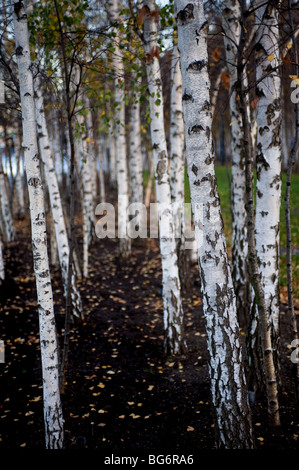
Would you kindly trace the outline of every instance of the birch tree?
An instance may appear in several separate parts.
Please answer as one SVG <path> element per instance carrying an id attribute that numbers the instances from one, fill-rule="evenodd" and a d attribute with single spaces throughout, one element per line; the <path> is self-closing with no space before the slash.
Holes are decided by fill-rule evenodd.
<path id="1" fill-rule="evenodd" d="M 156 20 L 157 12 L 154 0 L 145 0 L 144 5 L 145 10 L 144 33 L 147 78 L 148 84 L 151 125 L 151 132 L 156 184 L 156 194 L 158 206 L 159 233 L 160 239 L 160 248 L 162 263 L 162 274 L 165 340 L 165 350 L 171 353 L 180 353 L 184 351 L 183 327 L 183 314 L 180 283 L 174 229 L 168 168 L 168 155 L 164 125 L 162 85 L 157 38 L 158 33 Z"/>
<path id="2" fill-rule="evenodd" d="M 124 76 L 123 54 L 120 48 L 121 39 L 118 27 L 113 26 L 114 41 L 113 65 L 115 77 L 115 101 L 116 105 L 115 114 L 116 124 L 115 128 L 116 132 L 116 163 L 118 194 L 118 234 L 120 241 L 120 255 L 125 258 L 128 257 L 131 251 L 131 241 L 127 233 L 127 224 L 128 218 L 127 211 L 129 204 L 129 186 L 127 161 L 125 125 Z M 119 20 L 119 9 L 118 0 L 110 0 L 108 2 L 111 21 L 116 25 Z"/>
<path id="3" fill-rule="evenodd" d="M 56 237 L 57 247 L 61 271 L 65 294 L 67 297 L 68 281 L 68 270 L 69 248 L 68 239 L 58 181 L 56 174 L 55 167 L 50 147 L 48 132 L 44 108 L 43 94 L 40 80 L 38 76 L 35 81 L 35 95 L 36 115 L 38 130 L 38 135 L 41 158 L 44 164 L 45 172 L 45 176 L 48 188 L 52 214 Z M 83 314 L 80 294 L 76 285 L 75 267 L 72 263 L 71 267 L 72 271 L 71 278 L 70 292 L 72 307 L 72 314 L 76 317 L 83 318 Z"/>
<path id="4" fill-rule="evenodd" d="M 217 446 L 227 448 L 253 448 L 253 443 L 250 411 L 247 399 L 247 390 L 243 364 L 243 353 L 239 338 L 239 328 L 236 310 L 236 301 L 228 259 L 214 165 L 214 152 L 211 133 L 212 119 L 210 111 L 210 83 L 208 73 L 207 34 L 208 24 L 205 17 L 202 0 L 190 2 L 186 0 L 175 0 L 175 10 L 178 32 L 178 45 L 183 86 L 183 112 L 184 116 L 187 164 L 197 245 L 203 304 L 206 325 L 212 400 L 214 411 Z"/>
<path id="5" fill-rule="evenodd" d="M 241 25 L 240 27 L 241 13 L 241 8 L 238 0 L 230 0 L 225 3 L 223 14 L 223 26 L 225 33 L 224 41 L 226 53 L 227 66 L 230 78 L 230 91 L 231 147 L 232 176 L 231 185 L 232 240 L 232 274 L 237 303 L 237 309 L 239 321 L 245 326 L 249 324 L 251 291 L 248 264 L 247 218 L 245 204 L 245 155 L 243 151 L 243 136 L 242 119 L 238 107 L 238 96 L 236 90 L 236 83 L 238 79 L 237 67 L 238 59 L 238 47 L 240 39 Z M 248 100 L 246 104 L 249 119 L 250 113 Z M 245 86 L 247 85 L 247 81 L 244 76 Z"/>
<path id="6" fill-rule="evenodd" d="M 256 92 L 259 99 L 257 107 L 257 150 L 256 159 L 257 165 L 256 204 L 256 217 L 255 226 L 256 246 L 260 276 L 265 297 L 268 319 L 268 327 L 271 331 L 273 353 L 275 362 L 278 368 L 279 342 L 279 316 L 280 304 L 279 281 L 279 239 L 281 190 L 281 82 L 278 68 L 280 61 L 278 14 L 276 7 L 270 3 L 266 4 L 262 1 L 257 1 L 256 22 L 259 26 L 257 34 L 257 41 L 256 55 L 257 59 L 256 76 L 257 83 Z"/>
<path id="7" fill-rule="evenodd" d="M 140 99 L 141 95 L 139 90 L 141 83 L 141 78 L 137 72 L 135 72 L 135 88 L 133 92 L 130 121 L 130 169 L 131 191 L 131 203 L 143 203 L 143 167 L 141 145 L 141 133 L 140 110 Z M 136 65 L 140 65 L 138 60 Z"/>
<path id="8" fill-rule="evenodd" d="M 249 335 L 248 348 L 249 352 L 248 356 L 250 361 L 252 356 L 257 350 L 256 346 L 251 342 L 257 338 L 256 345 L 260 346 L 261 354 L 256 354 L 257 360 L 261 359 L 261 364 L 251 364 L 251 375 L 262 371 L 266 391 L 268 411 L 270 425 L 274 427 L 280 425 L 280 418 L 278 396 L 277 379 L 274 361 L 272 343 L 271 332 L 265 295 L 261 278 L 259 262 L 256 245 L 255 224 L 254 192 L 253 183 L 253 155 L 251 141 L 251 131 L 247 113 L 246 111 L 247 91 L 244 87 L 244 78 L 243 80 L 244 68 L 243 55 L 245 39 L 245 29 L 244 18 L 246 6 L 244 0 L 241 0 L 241 32 L 239 45 L 238 64 L 237 68 L 238 72 L 237 90 L 239 97 L 239 108 L 243 123 L 243 130 L 244 134 L 243 143 L 245 156 L 246 198 L 247 224 L 250 277 L 252 286 L 254 291 L 254 301 L 257 308 L 252 310 L 258 314 L 251 319 L 251 330 Z M 257 335 L 253 335 L 252 329 L 258 323 Z"/>
<path id="9" fill-rule="evenodd" d="M 10 242 L 16 239 L 16 233 L 14 225 L 13 217 L 11 209 L 5 175 L 1 159 L 0 160 L 0 205 L 2 216 L 4 232 L 4 238 L 6 242 Z"/>
<path id="10" fill-rule="evenodd" d="M 173 206 L 174 226 L 177 248 L 178 261 L 181 286 L 186 288 L 188 284 L 187 265 L 187 255 L 190 251 L 185 251 L 185 231 L 184 208 L 185 161 L 184 156 L 184 146 L 185 142 L 182 103 L 182 82 L 177 45 L 175 44 L 172 51 L 171 72 L 171 86 L 170 109 L 170 177 L 171 197 Z"/>
<path id="11" fill-rule="evenodd" d="M 50 449 L 63 448 L 63 426 L 62 411 L 59 388 L 58 359 L 58 351 L 52 291 L 47 248 L 47 241 L 44 196 L 40 170 L 40 161 L 38 152 L 34 98 L 33 80 L 31 67 L 29 43 L 29 37 L 26 11 L 22 2 L 14 2 L 14 23 L 16 54 L 16 59 L 18 67 L 19 82 L 22 111 L 23 146 L 30 207 L 32 242 L 34 269 L 36 280 L 40 333 L 43 386 L 44 420 L 45 426 L 46 447 Z"/>

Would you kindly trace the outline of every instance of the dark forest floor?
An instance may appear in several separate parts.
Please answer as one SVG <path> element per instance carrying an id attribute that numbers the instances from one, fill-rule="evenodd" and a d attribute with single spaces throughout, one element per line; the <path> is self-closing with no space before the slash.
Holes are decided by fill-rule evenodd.
<path id="1" fill-rule="evenodd" d="M 90 251 L 90 278 L 79 282 L 86 319 L 72 328 L 65 392 L 62 398 L 65 429 L 65 448 L 70 449 L 99 449 L 106 452 L 121 452 L 127 450 L 183 453 L 214 449 L 214 433 L 210 403 L 207 354 L 204 322 L 200 297 L 200 286 L 197 265 L 190 267 L 191 289 L 184 297 L 185 328 L 188 351 L 185 356 L 177 358 L 165 356 L 163 352 L 163 335 L 160 258 L 157 240 L 149 239 L 133 243 L 133 254 L 128 261 L 122 263 L 118 257 L 118 240 L 96 240 Z M 29 225 L 26 221 L 18 223 L 18 241 L 9 245 L 5 251 L 7 279 L 0 288 L 1 311 L 0 315 L 1 337 L 5 344 L 5 364 L 0 364 L 1 387 L 0 396 L 0 449 L 44 449 L 44 433 L 42 399 L 42 383 L 35 281 L 33 273 Z M 298 449 L 299 435 L 299 421 L 295 411 L 295 401 L 289 345 L 292 340 L 286 306 L 282 305 L 281 326 L 282 330 L 281 351 L 282 360 L 280 402 L 282 427 L 274 432 L 268 428 L 265 398 L 259 394 L 252 410 L 256 447 L 262 449 Z M 64 299 L 59 270 L 53 268 L 52 273 L 57 327 L 61 343 L 64 324 Z"/>

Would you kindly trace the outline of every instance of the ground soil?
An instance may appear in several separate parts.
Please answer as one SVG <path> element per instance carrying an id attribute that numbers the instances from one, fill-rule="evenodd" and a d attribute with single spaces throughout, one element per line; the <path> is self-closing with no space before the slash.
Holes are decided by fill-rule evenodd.
<path id="1" fill-rule="evenodd" d="M 205 327 L 200 296 L 200 283 L 197 265 L 190 266 L 189 273 L 191 284 L 189 292 L 184 294 L 185 330 L 188 351 L 181 357 L 168 357 L 163 350 L 163 335 L 160 256 L 157 240 L 151 239 L 133 242 L 132 256 L 126 261 L 120 260 L 118 253 L 118 240 L 95 240 L 90 251 L 90 278 L 79 282 L 85 316 L 83 322 L 72 324 L 69 359 L 64 392 L 62 396 L 66 449 L 87 448 L 117 453 L 132 449 L 138 451 L 196 452 L 214 449 L 214 428 L 211 413 Z M 1 338 L 5 344 L 5 363 L 0 365 L 1 386 L 0 417 L 0 446 L 2 450 L 19 448 L 44 449 L 44 435 L 41 366 L 35 280 L 33 272 L 29 222 L 25 220 L 17 223 L 18 240 L 5 248 L 6 268 L 6 279 L 0 288 L 1 310 Z M 299 421 L 295 411 L 295 399 L 289 345 L 292 339 L 287 309 L 283 303 L 281 319 L 281 377 L 280 404 L 282 427 L 275 431 L 269 429 L 264 396 L 260 392 L 252 408 L 256 447 L 260 449 L 298 449 Z M 60 346 L 63 342 L 65 304 L 59 269 L 51 266 L 57 326 Z M 82 243 L 78 234 L 79 251 Z"/>

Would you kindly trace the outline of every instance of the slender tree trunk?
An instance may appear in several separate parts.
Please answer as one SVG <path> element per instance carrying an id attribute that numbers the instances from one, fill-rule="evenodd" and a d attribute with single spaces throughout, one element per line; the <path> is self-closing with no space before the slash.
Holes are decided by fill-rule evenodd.
<path id="1" fill-rule="evenodd" d="M 25 214 L 25 204 L 24 197 L 23 180 L 21 172 L 21 146 L 20 139 L 19 130 L 18 127 L 16 131 L 15 148 L 15 156 L 17 163 L 17 171 L 15 185 L 18 210 L 18 218 L 22 220 L 24 218 Z"/>
<path id="2" fill-rule="evenodd" d="M 97 198 L 97 184 L 98 180 L 97 167 L 97 155 L 95 149 L 95 138 L 93 125 L 92 116 L 90 108 L 90 104 L 88 98 L 84 95 L 85 108 L 87 111 L 86 120 L 85 118 L 86 124 L 87 146 L 88 160 L 90 168 L 92 187 L 93 208 L 95 207 Z"/>
<path id="3" fill-rule="evenodd" d="M 116 140 L 114 127 L 111 123 L 110 133 L 109 131 L 108 140 L 108 147 L 106 146 L 104 141 L 104 149 L 103 156 L 107 154 L 107 148 L 109 151 L 109 165 L 110 181 L 110 185 L 115 188 L 117 179 L 116 174 Z M 104 167 L 104 158 L 103 160 L 103 169 Z"/>
<path id="4" fill-rule="evenodd" d="M 245 9 L 244 0 L 241 0 L 241 24 L 242 24 L 239 47 L 238 62 L 238 75 L 237 90 L 239 97 L 240 112 L 242 116 L 243 124 L 243 143 L 245 155 L 246 195 L 247 224 L 248 236 L 249 263 L 251 280 L 255 295 L 254 301 L 257 307 L 259 328 L 258 333 L 258 340 L 261 344 L 262 358 L 268 406 L 269 421 L 271 426 L 279 426 L 280 422 L 278 396 L 277 380 L 274 362 L 271 335 L 271 326 L 268 320 L 267 310 L 264 292 L 260 276 L 256 246 L 255 235 L 255 219 L 254 202 L 253 179 L 253 164 L 251 142 L 251 132 L 248 117 L 246 110 L 246 102 L 248 98 L 244 89 L 244 65 L 243 61 L 244 41 L 244 13 Z M 251 368 L 257 366 L 251 363 Z M 252 324 L 256 323 L 255 319 Z"/>
<path id="5" fill-rule="evenodd" d="M 101 144 L 101 138 L 99 135 L 95 135 L 95 152 L 97 164 L 98 168 L 97 166 L 98 181 L 100 193 L 100 199 L 101 203 L 105 202 L 106 198 L 105 189 L 105 181 L 103 165 L 103 148 Z"/>
<path id="6" fill-rule="evenodd" d="M 184 197 L 185 169 L 184 146 L 185 141 L 182 102 L 182 78 L 180 69 L 178 48 L 175 44 L 172 51 L 171 74 L 171 94 L 170 117 L 170 177 L 171 197 L 173 208 L 174 226 L 177 250 L 178 261 L 180 278 L 182 289 L 187 290 L 190 285 L 190 278 L 188 274 L 188 260 L 189 250 L 185 250 L 185 231 L 184 208 Z"/>
<path id="7" fill-rule="evenodd" d="M 14 26 L 16 46 L 16 58 L 18 67 L 22 113 L 24 155 L 29 196 L 31 221 L 32 241 L 34 268 L 36 279 L 40 333 L 43 385 L 45 434 L 46 438 L 46 447 L 50 449 L 63 448 L 63 426 L 62 411 L 59 388 L 58 357 L 58 350 L 53 301 L 47 246 L 46 225 L 44 202 L 44 195 L 41 177 L 37 142 L 33 82 L 30 57 L 29 37 L 26 12 L 22 2 L 14 2 Z"/>
<path id="8" fill-rule="evenodd" d="M 157 24 L 155 17 L 157 12 L 154 0 L 146 0 L 144 3 L 146 10 L 144 29 L 145 49 L 147 60 L 146 68 L 149 92 L 149 97 L 151 124 L 151 133 L 154 161 L 160 236 L 160 248 L 162 263 L 162 272 L 165 338 L 165 350 L 172 354 L 182 353 L 184 349 L 183 326 L 183 312 L 181 298 L 181 291 L 177 258 L 172 207 L 171 202 L 170 183 L 168 169 L 168 156 L 164 126 L 163 105 L 162 84 L 157 41 Z"/>
<path id="9" fill-rule="evenodd" d="M 120 257 L 127 258 L 131 252 L 131 241 L 127 233 L 127 228 L 128 216 L 127 211 L 129 204 L 129 186 L 127 162 L 126 139 L 125 128 L 124 75 L 123 54 L 120 45 L 121 39 L 118 28 L 114 26 L 114 46 L 115 50 L 113 56 L 113 64 L 115 76 L 115 101 L 117 105 L 115 110 L 116 126 L 116 165 L 117 173 L 118 195 L 118 236 L 120 240 Z M 118 0 L 109 0 L 111 21 L 116 24 L 119 20 L 119 7 Z"/>
<path id="10" fill-rule="evenodd" d="M 238 77 L 237 69 L 238 53 L 238 46 L 240 38 L 241 28 L 240 24 L 241 16 L 241 12 L 240 5 L 238 0 L 229 0 L 225 5 L 223 12 L 223 25 L 225 32 L 225 36 L 224 40 L 226 53 L 227 65 L 230 77 L 230 98 L 231 140 L 231 155 L 232 169 L 231 192 L 232 234 L 232 276 L 236 295 L 238 318 L 241 325 L 246 329 L 248 326 L 250 316 L 251 294 L 250 278 L 249 274 L 248 261 L 247 220 L 245 205 L 246 194 L 245 193 L 245 156 L 243 150 L 243 144 L 242 140 L 243 136 L 242 119 L 238 107 L 238 98 L 236 90 L 236 84 Z M 246 112 L 250 115 L 249 105 L 247 103 Z"/>
<path id="11" fill-rule="evenodd" d="M 178 32 L 178 44 L 183 84 L 183 107 L 185 130 L 187 162 L 198 254 L 204 313 L 206 321 L 207 341 L 210 360 L 209 365 L 212 401 L 214 410 L 217 444 L 218 448 L 253 448 L 251 417 L 247 397 L 247 390 L 243 365 L 243 353 L 239 338 L 239 328 L 236 310 L 236 302 L 228 259 L 214 165 L 214 152 L 211 133 L 212 119 L 210 108 L 210 85 L 208 73 L 207 34 L 208 24 L 205 18 L 202 0 L 190 2 L 186 0 L 175 0 L 175 8 Z"/>
<path id="12" fill-rule="evenodd" d="M 48 186 L 52 215 L 55 229 L 58 253 L 62 276 L 65 294 L 67 294 L 69 247 L 66 227 L 64 217 L 60 192 L 53 159 L 50 148 L 47 126 L 44 109 L 42 90 L 40 81 L 37 77 L 35 85 L 35 94 L 36 98 L 35 102 L 38 131 L 38 135 L 40 146 L 41 157 L 44 164 L 46 181 Z M 83 313 L 80 294 L 76 285 L 75 267 L 72 264 L 71 287 L 72 314 L 78 318 L 83 319 Z"/>
<path id="13" fill-rule="evenodd" d="M 152 191 L 153 184 L 154 170 L 154 160 L 152 154 L 149 158 L 148 180 L 145 190 L 144 203 L 147 208 L 150 207 L 150 203 Z"/>
<path id="14" fill-rule="evenodd" d="M 141 78 L 136 78 L 135 83 L 136 88 L 133 92 L 133 103 L 131 107 L 130 126 L 130 169 L 131 191 L 131 203 L 143 203 L 143 172 L 141 144 L 141 134 L 140 111 L 140 93 L 137 88 L 140 87 L 141 82 Z"/>
<path id="15" fill-rule="evenodd" d="M 2 216 L 4 228 L 4 238 L 6 242 L 10 242 L 16 239 L 16 234 L 11 208 L 7 191 L 7 187 L 5 177 L 5 175 L 3 171 L 3 167 L 0 158 L 0 200 Z"/>
<path id="16" fill-rule="evenodd" d="M 259 26 L 257 37 L 258 48 L 256 54 L 257 60 L 256 75 L 257 83 L 256 92 L 259 99 L 257 107 L 257 147 L 256 164 L 257 170 L 255 231 L 257 258 L 261 282 L 265 297 L 269 326 L 271 335 L 274 361 L 277 375 L 279 371 L 280 321 L 279 262 L 279 239 L 281 192 L 281 87 L 280 72 L 276 69 L 280 62 L 278 14 L 276 7 L 270 4 L 265 6 L 263 0 L 260 0 L 256 3 L 260 6 L 256 13 L 256 22 Z M 263 78 L 266 73 L 267 77 Z"/>

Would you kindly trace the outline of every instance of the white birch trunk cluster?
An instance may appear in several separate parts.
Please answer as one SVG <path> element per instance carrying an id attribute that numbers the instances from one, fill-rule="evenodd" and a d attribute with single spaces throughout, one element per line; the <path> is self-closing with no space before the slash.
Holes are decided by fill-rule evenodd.
<path id="1" fill-rule="evenodd" d="M 29 196 L 31 223 L 34 270 L 36 278 L 38 309 L 39 316 L 43 387 L 44 418 L 46 441 L 46 447 L 50 449 L 63 448 L 63 427 L 62 410 L 59 389 L 58 353 L 51 281 L 49 267 L 44 199 L 44 193 L 41 178 L 40 161 L 38 152 L 34 98 L 33 80 L 31 67 L 27 18 L 23 3 L 14 1 L 14 26 L 16 46 L 16 57 L 18 69 L 22 110 L 23 146 L 27 181 Z"/>
<path id="2" fill-rule="evenodd" d="M 223 14 L 223 26 L 225 33 L 224 41 L 226 53 L 227 66 L 230 77 L 230 88 L 231 148 L 232 176 L 231 189 L 232 221 L 232 274 L 237 303 L 238 318 L 244 326 L 248 325 L 250 313 L 250 303 L 251 291 L 248 264 L 247 216 L 245 206 L 246 197 L 245 190 L 246 186 L 245 177 L 245 155 L 243 149 L 243 132 L 242 117 L 239 111 L 239 106 L 236 88 L 236 83 L 238 79 L 237 67 L 238 61 L 238 54 L 241 31 L 241 10 L 239 0 L 230 0 L 225 3 Z M 244 85 L 247 86 L 246 68 L 245 67 L 244 78 Z M 250 119 L 249 101 L 248 99 L 247 106 L 248 119 Z"/>
<path id="3" fill-rule="evenodd" d="M 144 4 L 146 8 L 144 27 L 145 50 L 147 62 L 146 66 L 149 94 L 151 125 L 151 134 L 154 162 L 159 223 L 160 248 L 162 263 L 162 272 L 165 338 L 165 349 L 174 354 L 184 351 L 183 328 L 183 314 L 178 266 L 174 229 L 173 215 L 171 202 L 170 183 L 168 168 L 168 154 L 164 126 L 163 105 L 162 84 L 157 41 L 157 23 L 155 19 L 156 6 L 154 0 L 146 0 Z"/>
<path id="4" fill-rule="evenodd" d="M 243 356 L 239 338 L 239 328 L 236 311 L 236 301 L 228 259 L 214 166 L 214 152 L 211 133 L 212 119 L 210 109 L 210 83 L 208 73 L 207 37 L 208 23 L 205 18 L 202 0 L 190 2 L 186 0 L 175 0 L 175 8 L 178 31 L 178 44 L 183 84 L 183 106 L 185 129 L 187 165 L 190 183 L 191 199 L 196 233 L 204 313 L 206 321 L 207 341 L 210 360 L 209 365 L 212 399 L 214 409 L 218 447 L 228 448 L 251 448 L 253 444 L 252 437 L 250 411 L 247 399 L 246 383 L 243 367 Z"/>
<path id="5" fill-rule="evenodd" d="M 35 85 L 35 94 L 36 116 L 38 131 L 38 135 L 41 157 L 44 164 L 46 182 L 48 187 L 52 216 L 54 224 L 58 254 L 65 294 L 67 297 L 68 277 L 69 242 L 64 216 L 58 181 L 51 151 L 47 126 L 44 108 L 44 104 L 41 83 L 37 77 Z M 76 285 L 75 268 L 73 264 L 72 269 L 70 291 L 72 310 L 72 314 L 76 317 L 83 318 L 83 314 L 80 294 Z"/>

